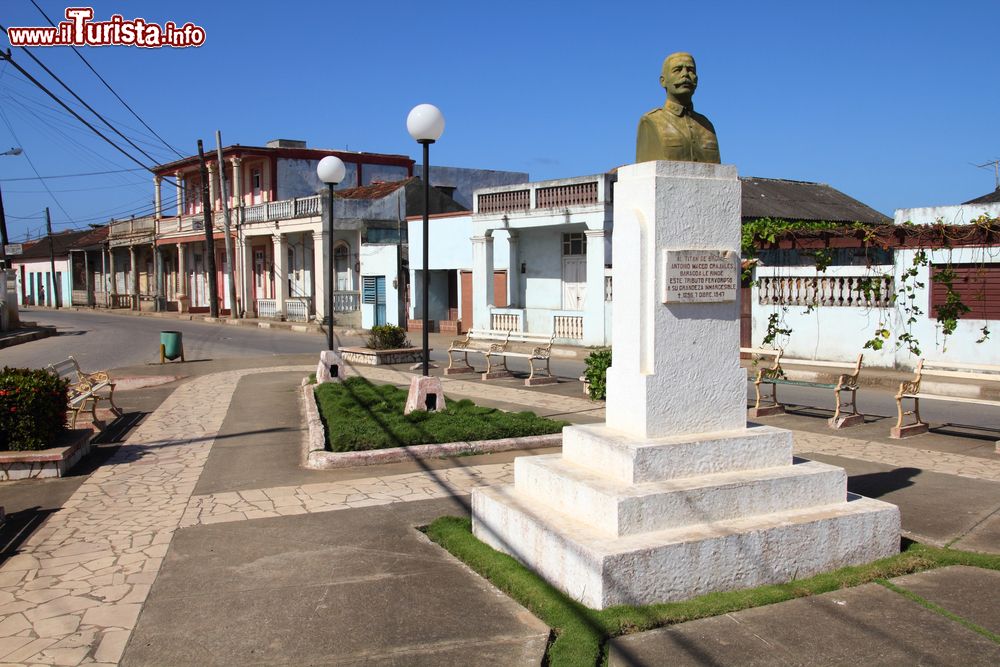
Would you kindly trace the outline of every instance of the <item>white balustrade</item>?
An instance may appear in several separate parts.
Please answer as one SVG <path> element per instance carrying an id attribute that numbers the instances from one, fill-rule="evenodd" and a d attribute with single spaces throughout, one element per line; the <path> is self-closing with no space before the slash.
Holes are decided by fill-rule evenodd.
<path id="1" fill-rule="evenodd" d="M 297 297 L 285 300 L 286 319 L 290 321 L 298 321 L 303 322 L 308 321 L 310 308 L 311 299 L 304 297 Z"/>
<path id="2" fill-rule="evenodd" d="M 257 317 L 264 319 L 275 319 L 279 316 L 276 299 L 257 299 L 256 302 Z"/>
<path id="3" fill-rule="evenodd" d="M 496 330 L 506 330 L 521 331 L 521 319 L 519 314 L 515 313 L 491 313 L 491 329 Z"/>
<path id="4" fill-rule="evenodd" d="M 579 339 L 583 338 L 583 316 L 558 316 L 554 316 L 553 328 L 556 338 Z"/>

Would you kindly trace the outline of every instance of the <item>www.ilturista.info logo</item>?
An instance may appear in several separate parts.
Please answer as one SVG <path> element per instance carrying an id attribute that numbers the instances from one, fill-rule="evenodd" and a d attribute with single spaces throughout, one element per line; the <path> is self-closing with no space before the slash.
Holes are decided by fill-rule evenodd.
<path id="1" fill-rule="evenodd" d="M 94 11 L 92 7 L 70 7 L 65 10 L 66 21 L 61 21 L 56 27 L 9 27 L 7 33 L 11 46 L 19 47 L 60 46 L 135 46 L 145 48 L 173 47 L 178 48 L 201 46 L 205 42 L 206 34 L 204 28 L 188 22 L 179 27 L 174 21 L 168 21 L 161 26 L 141 18 L 129 20 L 118 14 L 112 15 L 108 21 L 93 21 Z"/>

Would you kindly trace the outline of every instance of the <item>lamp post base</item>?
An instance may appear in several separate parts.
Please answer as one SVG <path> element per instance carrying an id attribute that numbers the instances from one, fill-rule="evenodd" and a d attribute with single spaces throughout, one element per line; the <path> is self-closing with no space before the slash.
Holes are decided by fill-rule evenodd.
<path id="1" fill-rule="evenodd" d="M 414 411 L 438 412 L 445 410 L 445 399 L 440 378 L 431 376 L 419 376 L 412 378 L 406 403 L 403 414 L 409 414 Z"/>

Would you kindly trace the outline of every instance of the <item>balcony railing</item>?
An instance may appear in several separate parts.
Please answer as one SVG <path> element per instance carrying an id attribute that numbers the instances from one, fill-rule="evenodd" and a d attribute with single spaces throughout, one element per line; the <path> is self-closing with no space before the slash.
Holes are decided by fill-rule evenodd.
<path id="1" fill-rule="evenodd" d="M 139 238 L 147 237 L 151 240 L 156 231 L 156 221 L 154 217 L 144 217 L 111 222 L 109 232 L 109 244 L 113 246 L 127 244 Z"/>
<path id="2" fill-rule="evenodd" d="M 596 181 L 580 183 L 575 183 L 550 187 L 537 188 L 536 197 L 536 208 L 557 208 L 598 203 L 598 185 Z"/>
<path id="3" fill-rule="evenodd" d="M 475 213 L 481 215 L 495 215 L 500 213 L 528 211 L 534 209 L 562 209 L 581 206 L 591 206 L 611 203 L 611 194 L 612 176 L 605 174 L 565 180 L 546 181 L 515 186 L 506 186 L 477 191 Z"/>
<path id="4" fill-rule="evenodd" d="M 290 219 L 300 217 L 319 216 L 321 211 L 321 198 L 320 195 L 269 202 L 243 208 L 243 221 L 248 223 Z"/>
<path id="5" fill-rule="evenodd" d="M 478 195 L 478 213 L 496 213 L 510 211 L 515 211 L 528 210 L 530 207 L 530 190 L 526 190 L 505 191 L 485 193 Z"/>

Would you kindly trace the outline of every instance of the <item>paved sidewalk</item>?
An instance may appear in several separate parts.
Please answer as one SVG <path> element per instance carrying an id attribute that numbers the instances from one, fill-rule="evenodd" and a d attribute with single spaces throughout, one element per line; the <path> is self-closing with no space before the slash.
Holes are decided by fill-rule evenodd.
<path id="1" fill-rule="evenodd" d="M 439 634 L 434 641 L 422 642 L 436 627 L 431 617 L 462 630 L 461 615 L 474 613 L 457 597 L 434 601 L 435 591 L 463 590 L 469 600 L 503 598 L 487 586 L 474 587 L 472 575 L 438 550 L 423 546 L 412 527 L 443 513 L 462 513 L 464 505 L 451 502 L 476 486 L 510 482 L 512 455 L 333 474 L 318 483 L 315 471 L 281 473 L 289 483 L 204 493 L 195 492 L 217 441 L 236 449 L 249 435 L 232 417 L 237 391 L 242 410 L 257 410 L 265 420 L 269 410 L 288 410 L 265 381 L 282 373 L 292 378 L 314 371 L 312 364 L 219 371 L 183 382 L 107 461 L 0 568 L 0 662 L 56 664 L 139 664 L 214 664 L 288 661 L 355 664 L 370 662 L 473 664 L 491 654 L 501 664 L 538 664 L 545 641 L 534 619 L 507 606 L 494 609 L 505 630 L 486 639 L 488 625 L 471 624 L 465 632 Z M 937 526 L 936 541 L 969 540 L 970 547 L 1000 553 L 1000 475 L 1000 460 L 795 430 L 796 453 L 841 458 L 856 481 L 869 484 L 886 501 L 935 502 L 941 512 L 963 519 Z M 586 399 L 535 390 L 445 378 L 445 393 L 578 421 L 602 420 L 602 407 Z M 408 570 L 406 583 L 434 572 L 430 588 L 412 587 L 412 599 L 395 599 L 391 589 L 367 586 L 364 555 L 434 562 L 430 570 Z M 311 615 L 328 615 L 331 604 L 379 616 L 396 608 L 395 626 L 358 627 L 365 636 L 337 645 L 338 625 L 316 624 Z M 281 632 L 296 636 L 296 645 L 258 646 L 254 655 L 242 653 L 251 637 L 234 631 L 232 620 L 219 616 L 227 610 L 239 619 L 252 598 L 254 618 L 269 625 L 250 629 L 281 644 Z M 364 367 L 356 371 L 374 380 L 408 384 L 410 373 L 393 369 Z M 922 525 L 902 502 L 904 527 Z M 276 445 L 299 435 L 279 431 L 269 436 Z M 387 544 L 377 531 L 381 521 L 396 536 Z M 934 480 L 933 499 L 919 491 L 926 479 Z M 194 627 L 201 633 L 195 647 L 184 634 Z M 295 602 L 304 595 L 318 605 L 308 610 Z M 198 590 L 220 588 L 219 601 Z M 286 577 L 296 577 L 294 586 L 282 589 Z M 335 544 L 319 536 L 337 534 Z M 352 565 L 341 563 L 348 549 Z M 902 480 L 895 470 L 910 470 Z"/>

